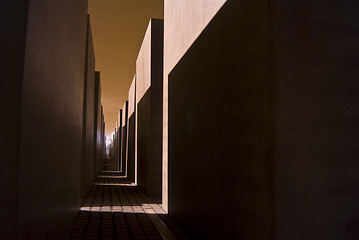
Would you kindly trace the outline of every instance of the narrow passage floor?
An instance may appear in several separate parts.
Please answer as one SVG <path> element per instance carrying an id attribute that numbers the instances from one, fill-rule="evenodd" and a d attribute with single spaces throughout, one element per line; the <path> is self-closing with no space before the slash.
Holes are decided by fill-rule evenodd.
<path id="1" fill-rule="evenodd" d="M 92 187 L 81 208 L 68 239 L 72 240 L 77 239 L 90 240 L 94 239 L 98 240 L 111 239 L 129 239 L 138 240 L 147 239 L 151 240 L 172 239 L 186 240 L 190 239 L 186 235 L 165 212 L 161 207 L 161 205 L 156 203 L 147 195 L 136 186 L 125 180 L 123 176 L 118 172 L 112 171 L 104 171 L 99 176 L 96 183 Z"/>

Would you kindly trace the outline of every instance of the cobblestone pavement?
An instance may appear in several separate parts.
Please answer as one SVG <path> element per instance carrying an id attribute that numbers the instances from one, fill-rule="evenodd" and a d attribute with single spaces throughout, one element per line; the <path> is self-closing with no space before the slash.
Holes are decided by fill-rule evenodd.
<path id="1" fill-rule="evenodd" d="M 190 239 L 186 235 L 176 224 L 170 216 L 165 213 L 160 204 L 156 203 L 136 186 L 125 180 L 123 176 L 119 173 L 114 171 L 103 171 L 99 176 L 96 183 L 92 187 L 82 206 L 71 231 L 69 235 L 69 240 L 81 239 L 86 240 L 125 239 L 134 240 L 147 239 L 151 240 L 172 239 L 186 240 Z"/>

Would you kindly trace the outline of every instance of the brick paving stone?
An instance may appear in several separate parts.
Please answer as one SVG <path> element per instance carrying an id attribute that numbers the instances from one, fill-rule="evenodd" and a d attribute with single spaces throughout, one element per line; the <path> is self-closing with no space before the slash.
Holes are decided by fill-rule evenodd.
<path id="1" fill-rule="evenodd" d="M 74 240 L 78 239 L 85 240 L 105 240 L 109 239 L 130 240 L 159 240 L 163 239 L 151 220 L 148 216 L 149 213 L 158 215 L 179 240 L 185 240 L 189 239 L 185 233 L 178 227 L 170 216 L 166 215 L 160 204 L 155 203 L 154 201 L 138 188 L 125 179 L 122 173 L 114 171 L 102 171 L 97 180 L 90 190 L 75 221 L 72 229 L 69 235 L 68 240 Z"/>

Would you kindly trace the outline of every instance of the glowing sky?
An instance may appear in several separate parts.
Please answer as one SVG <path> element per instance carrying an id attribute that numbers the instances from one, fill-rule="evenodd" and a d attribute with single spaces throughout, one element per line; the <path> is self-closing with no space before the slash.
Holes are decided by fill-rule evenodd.
<path id="1" fill-rule="evenodd" d="M 114 130 L 118 113 L 122 107 L 124 102 L 128 99 L 128 92 L 135 73 L 135 65 L 137 56 L 150 18 L 158 18 L 163 19 L 163 0 L 89 0 L 89 12 L 91 19 L 92 32 L 94 43 L 96 63 L 96 70 L 101 72 L 102 102 L 104 107 L 104 111 L 106 126 L 106 135 L 109 135 Z"/>

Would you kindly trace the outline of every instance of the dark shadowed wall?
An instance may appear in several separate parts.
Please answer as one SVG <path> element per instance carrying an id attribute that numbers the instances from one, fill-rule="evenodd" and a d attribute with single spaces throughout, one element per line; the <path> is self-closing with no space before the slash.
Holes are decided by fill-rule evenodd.
<path id="1" fill-rule="evenodd" d="M 293 1 L 272 1 L 271 8 L 273 31 L 272 79 L 274 106 L 273 110 L 274 146 L 274 165 L 276 210 L 276 239 L 359 239 L 359 177 L 358 173 L 359 165 L 359 127 L 358 123 L 359 115 L 358 105 L 359 99 L 359 69 L 357 65 L 359 61 L 359 14 L 359 4 L 354 1 L 333 2 L 316 0 L 309 3 L 300 3 Z"/>
<path id="2" fill-rule="evenodd" d="M 116 168 L 116 160 L 118 152 L 118 151 L 117 147 L 116 147 L 118 143 L 117 139 L 118 131 L 117 133 L 117 128 L 114 129 L 112 140 L 113 138 L 112 145 L 112 150 L 110 151 L 113 151 L 111 157 L 112 155 L 112 170 L 115 170 Z"/>
<path id="3" fill-rule="evenodd" d="M 357 14 L 359 5 L 351 1 L 323 5 L 322 1 L 299 3 L 292 1 L 259 1 L 232 1 L 226 3 L 170 73 L 168 81 L 169 90 L 168 113 L 169 213 L 179 221 L 195 239 L 357 239 L 359 226 L 358 157 L 358 144 L 356 140 L 359 136 L 357 103 L 359 99 L 357 82 L 359 71 L 356 65 L 358 61 L 359 21 Z"/>
<path id="4" fill-rule="evenodd" d="M 127 100 L 124 104 L 122 114 L 122 136 L 122 144 L 121 155 L 122 153 L 121 159 L 122 173 L 127 174 L 127 169 L 126 171 L 127 163 L 127 149 L 128 137 L 127 135 L 128 131 L 127 127 L 128 129 L 128 102 Z"/>
<path id="5" fill-rule="evenodd" d="M 128 157 L 127 176 L 130 182 L 135 182 L 135 113 L 134 113 L 129 117 L 128 122 L 129 125 L 128 130 Z"/>
<path id="6" fill-rule="evenodd" d="M 273 196 L 271 144 L 272 138 L 271 94 L 269 56 L 269 23 L 268 7 L 263 0 L 240 3 L 234 1 L 226 3 L 185 54 L 168 76 L 168 145 L 169 213 L 179 221 L 195 239 L 271 239 L 273 235 Z"/>
<path id="7" fill-rule="evenodd" d="M 103 145 L 102 150 L 102 156 L 104 160 L 107 156 L 106 155 L 106 137 L 105 133 L 106 127 L 106 122 L 105 124 L 104 118 L 103 105 L 101 105 L 101 109 L 102 121 L 102 141 Z M 102 169 L 100 170 L 103 170 L 104 165 L 104 161 L 103 159 L 102 165 Z"/>
<path id="8" fill-rule="evenodd" d="M 129 90 L 128 99 L 128 147 L 127 158 L 128 162 L 127 167 L 127 177 L 131 182 L 135 182 L 135 169 L 136 165 L 135 160 L 135 137 L 136 131 L 135 127 L 136 111 L 136 77 L 135 75 L 132 82 Z"/>
<path id="9" fill-rule="evenodd" d="M 101 83 L 100 72 L 96 71 L 95 74 L 95 101 L 94 108 L 95 116 L 94 114 L 95 122 L 94 136 L 95 142 L 94 155 L 95 159 L 94 164 L 94 178 L 95 180 L 101 168 L 103 157 L 101 154 L 102 142 L 102 126 L 101 105 Z"/>
<path id="10" fill-rule="evenodd" d="M 151 123 L 150 118 L 151 114 L 150 109 L 151 109 L 150 100 L 150 89 L 148 89 L 145 95 L 141 99 L 141 101 L 137 105 L 137 115 L 138 113 L 137 122 L 137 153 L 138 169 L 137 167 L 138 173 L 138 185 L 143 189 L 148 189 L 149 179 L 148 165 L 151 164 L 146 162 L 146 155 L 148 160 L 151 153 L 151 146 L 150 142 L 151 136 Z"/>
<path id="11" fill-rule="evenodd" d="M 95 64 L 94 47 L 92 37 L 91 29 L 90 16 L 88 16 L 88 21 L 87 44 L 87 53 L 86 57 L 87 59 L 85 69 L 84 93 L 84 97 L 83 104 L 84 102 L 83 115 L 83 129 L 82 136 L 83 134 L 82 151 L 83 149 L 82 158 L 82 188 L 81 197 L 84 198 L 93 183 L 94 179 L 94 163 L 95 159 L 94 155 L 95 143 L 95 134 L 94 136 L 95 128 L 95 95 Z"/>
<path id="12" fill-rule="evenodd" d="M 116 166 L 117 166 L 116 170 L 121 171 L 122 169 L 121 163 L 121 159 L 122 153 L 121 154 L 122 138 L 122 114 L 123 110 L 121 109 L 119 112 L 117 120 L 118 124 L 117 129 L 118 127 L 117 137 L 118 141 L 117 142 L 118 155 L 116 161 Z"/>
<path id="13" fill-rule="evenodd" d="M 162 125 L 163 79 L 163 20 L 155 19 L 151 19 L 150 23 L 145 36 L 136 64 L 137 84 L 138 86 L 136 94 L 137 110 L 138 117 L 137 124 L 137 153 L 138 185 L 152 197 L 157 202 L 161 202 L 162 198 Z"/>
<path id="14" fill-rule="evenodd" d="M 115 153 L 116 153 L 114 157 L 114 162 L 113 169 L 115 170 L 119 169 L 119 161 L 120 152 L 119 147 L 120 139 L 119 135 L 121 131 L 119 130 L 123 128 L 121 127 L 120 129 L 119 124 L 119 120 L 117 119 L 116 123 L 116 127 L 114 135 L 115 140 L 114 143 Z"/>
<path id="15" fill-rule="evenodd" d="M 2 125 L 9 130 L 1 132 L 6 134 L 9 141 L 6 146 L 1 143 L 1 152 L 7 154 L 1 169 L 5 172 L 4 176 L 9 188 L 1 188 L 1 218 L 8 222 L 7 227 L 2 224 L 0 234 L 2 239 L 64 239 L 80 205 L 81 145 L 84 75 L 87 25 L 87 1 L 55 1 L 33 0 L 29 1 L 1 1 L 1 40 L 1 84 L 5 84 L 6 93 L 1 95 L 1 103 L 8 102 L 4 109 L 7 113 L 2 118 Z"/>
<path id="16" fill-rule="evenodd" d="M 0 171 L 0 239 L 16 239 L 17 227 L 17 196 L 19 155 L 20 133 L 22 93 L 24 61 L 28 10 L 28 0 L 16 0 L 12 1 L 0 1 L 0 27 L 1 31 L 0 44 L 0 119 L 0 162 L 1 166 Z"/>
<path id="17" fill-rule="evenodd" d="M 227 0 L 198 0 L 194 1 L 190 0 L 184 0 L 180 1 L 174 0 L 166 0 L 164 7 L 164 14 L 165 18 L 164 29 L 164 41 L 163 84 L 163 142 L 162 149 L 163 153 L 162 157 L 163 165 L 162 177 L 163 181 L 162 198 L 162 206 L 164 210 L 168 211 L 168 76 L 169 74 L 189 48 L 225 2 Z"/>

